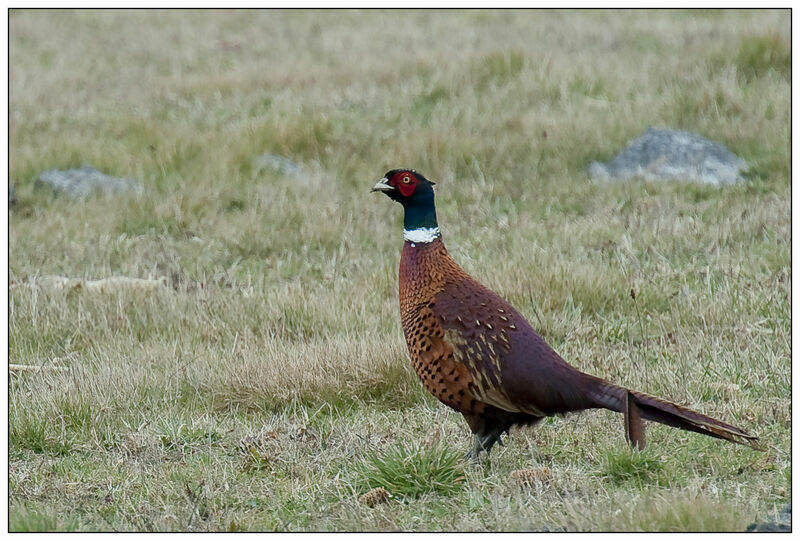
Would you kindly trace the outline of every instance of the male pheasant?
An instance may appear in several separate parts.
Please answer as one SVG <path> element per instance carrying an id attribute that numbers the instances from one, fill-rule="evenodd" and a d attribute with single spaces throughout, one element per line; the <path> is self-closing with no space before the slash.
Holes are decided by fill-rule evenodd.
<path id="1" fill-rule="evenodd" d="M 399 270 L 399 297 L 403 331 L 415 370 L 426 389 L 442 402 L 464 416 L 474 436 L 474 444 L 467 456 L 476 460 L 482 450 L 489 452 L 495 443 L 502 444 L 501 435 L 515 425 L 531 425 L 548 416 L 593 408 L 604 408 L 624 414 L 625 433 L 629 442 L 640 449 L 645 446 L 644 419 L 757 448 L 757 438 L 732 425 L 664 400 L 625 388 L 578 370 L 561 358 L 535 331 L 519 312 L 502 298 L 470 277 L 449 255 L 441 238 L 435 211 L 433 183 L 414 170 L 396 169 L 389 172 L 373 187 L 404 206 L 404 241 Z"/>

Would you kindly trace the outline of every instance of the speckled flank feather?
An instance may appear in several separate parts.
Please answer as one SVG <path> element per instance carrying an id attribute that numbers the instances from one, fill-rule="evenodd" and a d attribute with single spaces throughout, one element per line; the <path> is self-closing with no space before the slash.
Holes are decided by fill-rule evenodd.
<path id="1" fill-rule="evenodd" d="M 467 275 L 449 255 L 440 238 L 431 244 L 414 246 L 406 241 L 402 252 L 399 275 L 401 319 L 412 362 L 424 386 L 441 401 L 467 415 L 480 415 L 488 412 L 492 416 L 513 418 L 517 422 L 534 422 L 543 416 L 592 406 L 592 399 L 576 388 L 566 386 L 560 389 L 542 383 L 560 377 L 580 378 L 582 374 L 564 361 L 540 338 L 521 315 L 511 305 Z M 529 363 L 534 357 L 538 363 Z"/>

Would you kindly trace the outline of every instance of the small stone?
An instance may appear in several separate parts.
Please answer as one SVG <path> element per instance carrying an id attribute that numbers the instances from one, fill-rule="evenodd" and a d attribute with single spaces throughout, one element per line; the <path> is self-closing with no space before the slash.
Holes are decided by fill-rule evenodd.
<path id="1" fill-rule="evenodd" d="M 734 184 L 745 180 L 741 173 L 748 169 L 747 163 L 722 145 L 711 141 L 691 132 L 667 129 L 659 129 L 651 127 L 635 140 L 608 163 L 593 162 L 588 169 L 593 182 L 621 181 L 636 178 L 641 178 L 648 181 L 667 180 L 695 181 L 712 185 Z"/>
<path id="2" fill-rule="evenodd" d="M 116 195 L 126 193 L 142 194 L 143 186 L 135 180 L 107 175 L 88 165 L 76 169 L 62 170 L 49 170 L 40 174 L 34 184 L 34 188 L 50 188 L 54 193 L 68 196 L 74 199 L 82 199 L 97 193 L 108 195 Z"/>
<path id="3" fill-rule="evenodd" d="M 298 175 L 301 171 L 301 167 L 290 160 L 282 156 L 269 153 L 265 153 L 252 159 L 252 168 L 255 172 L 259 172 L 265 169 L 270 169 L 281 174 L 288 175 Z"/>
<path id="4" fill-rule="evenodd" d="M 359 497 L 358 502 L 369 507 L 374 507 L 380 504 L 388 503 L 392 495 L 387 490 L 382 487 L 378 487 L 370 490 Z"/>
<path id="5" fill-rule="evenodd" d="M 540 468 L 516 470 L 510 474 L 512 480 L 513 480 L 522 486 L 531 487 L 538 483 L 544 483 L 552 479 L 552 474 L 550 469 L 546 467 L 542 467 Z"/>

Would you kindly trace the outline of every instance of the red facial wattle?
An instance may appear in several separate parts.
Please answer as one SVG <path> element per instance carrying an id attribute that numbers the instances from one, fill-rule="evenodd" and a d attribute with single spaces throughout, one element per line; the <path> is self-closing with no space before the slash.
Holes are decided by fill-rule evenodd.
<path id="1" fill-rule="evenodd" d="M 409 197 L 413 194 L 418 183 L 416 176 L 409 172 L 400 172 L 393 177 L 391 184 L 396 187 L 401 194 L 405 197 Z"/>

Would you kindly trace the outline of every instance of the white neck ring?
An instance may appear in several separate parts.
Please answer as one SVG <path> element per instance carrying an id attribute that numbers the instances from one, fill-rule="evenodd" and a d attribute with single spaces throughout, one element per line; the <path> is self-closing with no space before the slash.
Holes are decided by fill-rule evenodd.
<path id="1" fill-rule="evenodd" d="M 440 231 L 438 227 L 431 228 L 420 228 L 412 230 L 404 230 L 403 234 L 404 240 L 416 243 L 428 243 L 432 242 L 441 235 Z"/>

